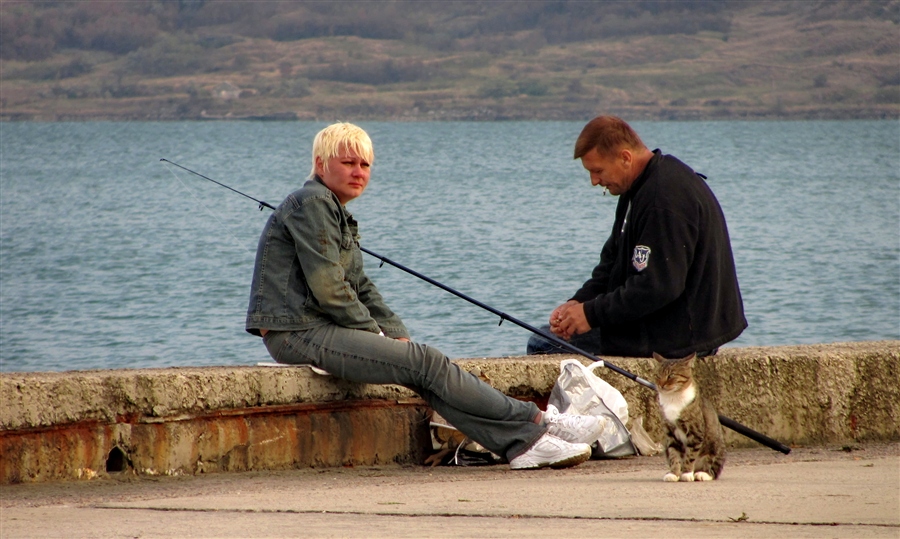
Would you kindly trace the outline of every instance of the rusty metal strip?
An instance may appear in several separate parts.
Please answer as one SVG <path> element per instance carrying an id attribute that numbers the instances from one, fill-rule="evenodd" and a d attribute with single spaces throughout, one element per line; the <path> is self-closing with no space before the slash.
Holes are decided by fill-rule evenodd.
<path id="1" fill-rule="evenodd" d="M 125 424 L 158 424 L 217 418 L 268 415 L 284 415 L 298 413 L 325 412 L 335 412 L 366 409 L 377 409 L 395 407 L 424 407 L 428 405 L 423 399 L 408 398 L 396 400 L 374 399 L 336 401 L 324 403 L 305 403 L 285 405 L 274 405 L 216 410 L 193 414 L 183 414 L 159 417 L 146 416 L 141 414 L 117 414 L 115 421 L 96 419 L 87 419 L 69 423 L 10 429 L 0 429 L 0 438 L 24 434 L 36 434 L 83 428 L 91 428 L 104 425 Z"/>

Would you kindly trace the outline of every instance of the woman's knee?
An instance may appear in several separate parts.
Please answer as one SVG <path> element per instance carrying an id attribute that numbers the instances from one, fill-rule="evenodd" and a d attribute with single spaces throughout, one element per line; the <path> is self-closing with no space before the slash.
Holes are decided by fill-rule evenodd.
<path id="1" fill-rule="evenodd" d="M 442 382 L 450 373 L 458 367 L 451 362 L 449 358 L 437 349 L 426 345 L 415 345 L 419 348 L 414 355 L 415 361 L 419 364 L 414 366 L 414 369 L 421 373 L 423 377 L 422 381 L 425 387 L 431 389 L 432 384 L 436 382 Z"/>

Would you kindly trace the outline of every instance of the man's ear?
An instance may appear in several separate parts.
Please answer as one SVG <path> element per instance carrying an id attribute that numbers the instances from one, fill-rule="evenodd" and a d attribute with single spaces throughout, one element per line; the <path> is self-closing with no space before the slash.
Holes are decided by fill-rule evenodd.
<path id="1" fill-rule="evenodd" d="M 631 150 L 627 148 L 623 148 L 619 153 L 619 157 L 622 161 L 623 165 L 630 166 L 633 162 L 634 156 Z"/>

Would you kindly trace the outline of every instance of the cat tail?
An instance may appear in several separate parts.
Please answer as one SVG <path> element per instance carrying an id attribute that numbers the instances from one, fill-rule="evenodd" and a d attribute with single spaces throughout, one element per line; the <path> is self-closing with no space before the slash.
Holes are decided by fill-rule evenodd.
<path id="1" fill-rule="evenodd" d="M 707 472 L 714 480 L 720 476 L 725 464 L 725 449 L 724 442 L 721 438 L 717 440 L 708 440 L 704 445 L 700 452 L 701 453 L 694 467 L 695 472 Z"/>
<path id="2" fill-rule="evenodd" d="M 713 479 L 717 479 L 721 474 L 725 461 L 726 448 L 725 444 L 723 428 L 719 422 L 718 415 L 714 407 L 709 400 L 703 399 L 702 405 L 704 417 L 706 425 L 705 440 L 705 446 L 701 451 L 701 459 L 703 467 Z"/>
<path id="3" fill-rule="evenodd" d="M 718 479 L 721 474 L 722 476 L 722 470 L 725 466 L 725 453 L 721 453 L 716 455 L 709 455 L 709 475 L 711 475 L 713 479 Z"/>

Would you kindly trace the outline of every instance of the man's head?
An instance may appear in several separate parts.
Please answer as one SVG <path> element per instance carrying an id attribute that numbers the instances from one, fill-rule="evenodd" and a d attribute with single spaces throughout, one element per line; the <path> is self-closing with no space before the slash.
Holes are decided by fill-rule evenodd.
<path id="1" fill-rule="evenodd" d="M 601 185 L 614 195 L 620 195 L 628 191 L 634 181 L 643 171 L 652 154 L 637 134 L 625 121 L 613 116 L 597 116 L 584 127 L 575 144 L 574 159 L 582 159 L 582 165 L 590 173 L 592 185 Z"/>
<path id="2" fill-rule="evenodd" d="M 327 127 L 318 133 L 313 142 L 313 164 L 310 177 L 318 176 L 321 180 L 337 197 L 341 204 L 345 204 L 361 195 L 367 186 L 370 175 L 370 169 L 374 156 L 371 140 L 362 128 L 348 123 L 338 123 Z"/>
<path id="3" fill-rule="evenodd" d="M 317 175 L 317 159 L 327 171 L 328 165 L 331 160 L 347 150 L 351 151 L 367 161 L 371 165 L 374 160 L 374 152 L 371 140 L 363 129 L 353 124 L 347 123 L 335 123 L 321 130 L 314 139 L 312 153 L 312 168 L 309 174 L 309 179 Z"/>

